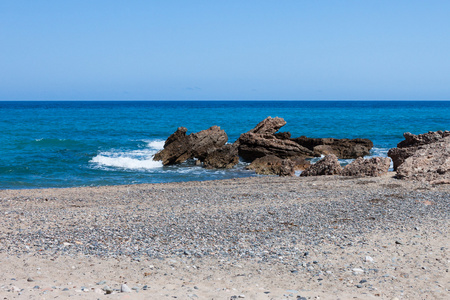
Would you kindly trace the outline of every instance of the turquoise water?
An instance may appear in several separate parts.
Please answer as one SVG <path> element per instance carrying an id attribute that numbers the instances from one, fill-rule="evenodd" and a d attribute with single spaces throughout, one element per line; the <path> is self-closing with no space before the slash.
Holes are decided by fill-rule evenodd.
<path id="1" fill-rule="evenodd" d="M 150 101 L 128 102 L 0 102 L 0 188 L 6 189 L 85 186 L 221 179 L 255 175 L 245 170 L 243 162 L 231 170 L 206 170 L 188 163 L 181 166 L 162 167 L 160 163 L 152 161 L 152 155 L 162 147 L 164 140 L 180 126 L 188 127 L 189 133 L 200 131 L 216 124 L 226 131 L 230 142 L 234 142 L 241 133 L 248 131 L 267 116 L 284 118 L 288 124 L 279 131 L 290 131 L 293 137 L 304 135 L 309 137 L 368 138 L 374 142 L 373 155 L 386 156 L 387 150 L 403 139 L 402 134 L 407 131 L 417 134 L 437 130 L 450 130 L 450 102 L 432 101 L 317 101 L 172 101 L 168 102 Z"/>

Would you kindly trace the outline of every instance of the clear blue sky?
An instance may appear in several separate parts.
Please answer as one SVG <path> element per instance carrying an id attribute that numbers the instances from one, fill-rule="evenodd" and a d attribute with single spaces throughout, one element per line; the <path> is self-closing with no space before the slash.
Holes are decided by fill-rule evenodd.
<path id="1" fill-rule="evenodd" d="M 332 100 L 336 99 L 359 100 L 403 100 L 450 99 L 450 1 L 379 0 L 343 1 L 286 0 L 280 1 L 249 0 L 205 1 L 61 0 L 0 0 L 0 100 L 172 100 L 176 99 L 209 100 L 273 100 Z"/>

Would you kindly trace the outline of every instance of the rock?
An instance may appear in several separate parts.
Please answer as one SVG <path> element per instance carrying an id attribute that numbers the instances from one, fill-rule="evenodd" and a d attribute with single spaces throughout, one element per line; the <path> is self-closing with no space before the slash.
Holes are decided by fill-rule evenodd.
<path id="1" fill-rule="evenodd" d="M 431 144 L 440 141 L 444 138 L 450 136 L 450 131 L 439 131 L 433 132 L 432 131 L 423 134 L 415 135 L 408 132 L 404 133 L 405 140 L 397 144 L 397 148 L 393 148 L 389 150 L 388 155 L 392 159 L 394 166 L 395 171 L 407 158 L 411 156 L 422 146 Z"/>
<path id="2" fill-rule="evenodd" d="M 239 154 L 242 158 L 248 161 L 252 161 L 258 158 L 270 155 L 276 156 L 280 158 L 288 158 L 300 156 L 301 157 L 313 157 L 314 155 L 312 151 L 290 140 L 277 139 L 274 135 L 250 133 L 243 133 L 238 140 L 239 148 L 238 147 Z"/>
<path id="3" fill-rule="evenodd" d="M 122 284 L 121 286 L 121 290 L 119 290 L 123 293 L 131 293 L 132 291 L 126 284 Z"/>
<path id="4" fill-rule="evenodd" d="M 368 256 L 366 256 L 365 259 L 366 262 L 373 262 L 374 260 L 372 257 Z"/>
<path id="5" fill-rule="evenodd" d="M 397 169 L 397 177 L 402 179 L 426 181 L 435 184 L 450 183 L 450 135 L 428 145 L 421 145 L 413 155 L 405 159 L 405 160 Z"/>
<path id="6" fill-rule="evenodd" d="M 164 149 L 155 154 L 153 159 L 156 161 L 162 161 L 163 165 L 168 165 L 180 163 L 192 158 L 198 158 L 196 159 L 204 160 L 209 152 L 215 149 L 220 148 L 225 145 L 228 139 L 226 133 L 217 126 L 213 126 L 208 129 L 199 132 L 186 135 L 187 129 L 183 127 L 179 127 L 176 132 L 171 135 L 165 142 Z"/>
<path id="7" fill-rule="evenodd" d="M 372 157 L 374 158 L 367 159 L 359 158 L 344 167 L 340 175 L 347 176 L 352 176 L 365 177 L 363 176 L 377 177 L 382 175 L 387 174 L 390 166 L 390 159 L 381 157 Z"/>
<path id="8" fill-rule="evenodd" d="M 277 139 L 286 140 L 291 138 L 291 133 L 289 132 L 282 132 L 278 133 L 275 133 L 274 135 Z"/>
<path id="9" fill-rule="evenodd" d="M 27 279 L 27 282 L 34 282 L 34 279 L 30 277 Z"/>
<path id="10" fill-rule="evenodd" d="M 192 153 L 194 158 L 197 158 L 203 161 L 205 158 L 208 152 L 214 149 L 220 148 L 225 145 L 228 140 L 228 137 L 224 130 L 222 130 L 217 126 L 213 126 L 208 129 L 189 135 L 190 139 L 190 145 L 192 148 Z"/>
<path id="11" fill-rule="evenodd" d="M 310 138 L 303 136 L 291 140 L 308 149 L 314 152 L 315 157 L 316 156 L 334 154 L 339 158 L 344 159 L 348 159 L 362 157 L 368 155 L 373 146 L 373 142 L 368 139 L 347 139 L 325 138 Z"/>
<path id="12" fill-rule="evenodd" d="M 257 174 L 264 175 L 292 176 L 294 176 L 295 172 L 295 166 L 294 162 L 293 162 L 288 159 L 282 159 L 273 155 L 269 155 L 256 159 L 246 168 L 250 170 L 254 170 Z"/>
<path id="13" fill-rule="evenodd" d="M 322 159 L 312 165 L 300 174 L 300 176 L 304 177 L 305 176 L 311 176 L 332 175 L 338 175 L 342 172 L 342 168 L 339 163 L 337 158 L 335 154 L 331 154 L 326 156 Z"/>
<path id="14" fill-rule="evenodd" d="M 288 158 L 293 162 L 294 162 L 294 169 L 297 171 L 302 171 L 306 169 L 311 165 L 310 161 L 307 160 L 303 157 L 290 157 L 292 158 Z"/>
<path id="15" fill-rule="evenodd" d="M 412 147 L 408 148 L 393 148 L 388 151 L 388 156 L 392 159 L 395 172 L 399 166 L 409 157 L 413 155 L 417 149 L 416 147 Z"/>
<path id="16" fill-rule="evenodd" d="M 209 169 L 218 168 L 228 169 L 234 166 L 239 162 L 238 149 L 237 145 L 231 144 L 227 144 L 219 148 L 211 151 L 207 154 L 203 163 L 204 167 Z"/>
<path id="17" fill-rule="evenodd" d="M 286 124 L 286 121 L 282 118 L 277 117 L 273 118 L 269 116 L 258 124 L 256 127 L 247 132 L 248 133 L 263 134 L 267 134 L 271 135 L 275 134 L 278 130 Z"/>

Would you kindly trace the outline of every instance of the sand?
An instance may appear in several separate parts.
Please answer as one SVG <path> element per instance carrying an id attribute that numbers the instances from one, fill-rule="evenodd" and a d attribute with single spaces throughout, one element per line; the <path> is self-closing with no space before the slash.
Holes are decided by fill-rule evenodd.
<path id="1" fill-rule="evenodd" d="M 450 299 L 449 250 L 449 219 L 450 185 L 437 185 L 397 180 L 390 174 L 379 178 L 347 178 L 336 176 L 300 178 L 261 177 L 216 181 L 84 188 L 0 191 L 0 297 L 6 299 L 271 299 Z M 131 292 L 120 292 L 128 287 Z"/>

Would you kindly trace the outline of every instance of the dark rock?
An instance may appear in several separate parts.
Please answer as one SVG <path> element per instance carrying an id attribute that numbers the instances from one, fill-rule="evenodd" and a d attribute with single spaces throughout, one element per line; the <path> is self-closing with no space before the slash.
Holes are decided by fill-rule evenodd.
<path id="1" fill-rule="evenodd" d="M 222 130 L 217 126 L 213 126 L 208 129 L 189 135 L 190 139 L 190 144 L 192 148 L 192 153 L 193 157 L 202 160 L 204 160 L 208 152 L 214 149 L 218 149 L 225 145 L 228 140 L 228 137 L 224 130 Z"/>
<path id="2" fill-rule="evenodd" d="M 315 157 L 316 156 L 334 154 L 339 158 L 344 159 L 348 159 L 362 157 L 368 155 L 373 146 L 373 142 L 367 139 L 346 139 L 324 138 L 310 138 L 303 136 L 291 140 L 308 149 L 314 152 Z"/>
<path id="3" fill-rule="evenodd" d="M 295 172 L 295 163 L 288 159 L 282 159 L 276 156 L 272 155 L 268 155 L 254 160 L 246 169 L 253 170 L 258 174 L 263 175 L 293 176 L 294 176 Z"/>
<path id="4" fill-rule="evenodd" d="M 205 159 L 203 163 L 204 167 L 209 169 L 218 168 L 223 168 L 227 169 L 231 168 L 236 165 L 239 161 L 238 153 L 238 149 L 237 145 L 230 144 L 226 144 L 220 148 L 211 151 L 207 154 Z"/>
<path id="5" fill-rule="evenodd" d="M 431 132 L 415 135 L 408 132 L 404 133 L 405 140 L 398 143 L 397 148 L 393 148 L 389 150 L 388 155 L 392 159 L 394 166 L 395 171 L 407 158 L 411 156 L 422 146 L 437 142 L 441 140 L 445 137 L 450 136 L 450 131 L 441 131 Z"/>
<path id="6" fill-rule="evenodd" d="M 286 121 L 282 118 L 277 117 L 273 118 L 269 116 L 258 124 L 256 127 L 247 132 L 247 133 L 266 134 L 273 134 L 275 133 L 282 127 L 286 124 Z"/>
<path id="7" fill-rule="evenodd" d="M 310 161 L 307 160 L 303 157 L 291 157 L 290 160 L 294 162 L 295 167 L 294 167 L 296 171 L 302 171 L 306 169 L 311 165 Z"/>
<path id="8" fill-rule="evenodd" d="M 291 133 L 289 132 L 282 132 L 278 133 L 275 133 L 274 135 L 277 139 L 286 140 L 291 138 Z"/>
<path id="9" fill-rule="evenodd" d="M 445 183 L 450 184 L 450 135 L 435 142 L 425 145 L 420 146 L 414 153 L 413 155 L 405 159 L 405 161 L 397 168 L 397 177 L 403 179 L 426 181 L 434 184 Z"/>
<path id="10" fill-rule="evenodd" d="M 342 172 L 342 168 L 339 163 L 337 158 L 335 154 L 331 154 L 326 156 L 322 159 L 312 165 L 300 174 L 301 177 L 308 176 L 333 175 L 338 175 Z"/>
<path id="11" fill-rule="evenodd" d="M 228 138 L 225 132 L 217 126 L 213 126 L 206 130 L 186 135 L 187 129 L 183 127 L 178 128 L 176 132 L 170 136 L 165 142 L 164 149 L 155 154 L 153 159 L 162 161 L 164 166 L 183 162 L 191 158 L 196 158 L 202 160 L 206 158 L 208 152 L 221 147 L 226 144 Z"/>
<path id="12" fill-rule="evenodd" d="M 249 133 L 243 133 L 238 140 L 239 144 L 239 155 L 244 159 L 250 161 L 269 155 L 274 155 L 280 158 L 289 158 L 298 156 L 307 157 L 313 157 L 313 152 L 290 140 L 285 140 L 277 139 L 274 135 Z"/>
<path id="13" fill-rule="evenodd" d="M 169 136 L 164 145 L 164 149 L 155 154 L 153 159 L 156 161 L 162 161 L 164 165 L 168 165 L 183 162 L 191 157 L 191 151 L 189 148 L 189 138 L 186 134 L 187 130 L 185 127 L 179 127 L 176 132 Z"/>
<path id="14" fill-rule="evenodd" d="M 397 169 L 407 158 L 411 156 L 417 151 L 417 147 L 411 147 L 407 148 L 393 148 L 388 151 L 388 157 L 390 157 L 391 158 L 393 162 L 394 170 L 398 170 Z"/>
<path id="15" fill-rule="evenodd" d="M 363 176 L 377 177 L 382 175 L 387 174 L 390 166 L 390 158 L 374 157 L 373 158 L 367 159 L 359 158 L 344 167 L 340 175 L 347 176 L 352 176 L 365 177 Z"/>

